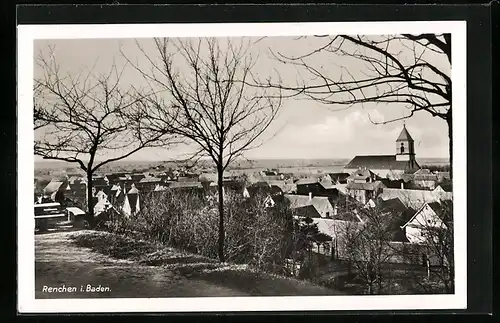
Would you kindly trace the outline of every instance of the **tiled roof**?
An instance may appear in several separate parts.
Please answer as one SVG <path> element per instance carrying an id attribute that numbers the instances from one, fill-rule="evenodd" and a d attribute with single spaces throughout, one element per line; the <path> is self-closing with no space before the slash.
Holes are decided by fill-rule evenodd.
<path id="1" fill-rule="evenodd" d="M 395 198 L 399 198 L 407 207 L 411 207 L 415 209 L 421 208 L 424 204 L 438 201 L 439 200 L 452 200 L 452 193 L 444 192 L 444 193 L 437 191 L 436 192 L 427 190 L 401 189 L 384 188 L 382 194 L 378 197 L 385 200 Z"/>
<path id="2" fill-rule="evenodd" d="M 328 198 L 329 197 L 323 197 L 315 196 L 311 198 L 308 197 L 310 196 L 304 195 L 300 195 L 286 194 L 285 196 L 290 202 L 290 204 L 292 208 L 296 208 L 305 206 L 312 205 L 318 210 L 325 209 L 332 206 L 331 205 L 331 204 Z"/>
<path id="3" fill-rule="evenodd" d="M 405 126 L 403 126 L 403 128 L 401 132 L 396 141 L 413 141 L 413 139 L 407 130 Z"/>
<path id="4" fill-rule="evenodd" d="M 349 182 L 346 187 L 349 190 L 365 190 L 372 191 L 384 187 L 384 184 L 380 181 L 374 181 L 376 182 L 366 183 L 361 183 Z"/>
<path id="5" fill-rule="evenodd" d="M 408 161 L 397 161 L 395 155 L 367 155 L 363 156 L 355 156 L 345 167 L 345 169 L 357 169 L 365 167 L 371 170 L 385 169 L 390 170 L 390 169 L 405 170 L 409 170 L 410 166 Z"/>

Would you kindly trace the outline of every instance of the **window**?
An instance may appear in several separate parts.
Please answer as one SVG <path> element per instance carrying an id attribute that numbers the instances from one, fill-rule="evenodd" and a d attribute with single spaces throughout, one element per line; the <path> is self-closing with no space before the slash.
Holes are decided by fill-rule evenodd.
<path id="1" fill-rule="evenodd" d="M 404 143 L 401 143 L 401 148 L 400 149 L 402 155 L 404 152 Z"/>
<path id="2" fill-rule="evenodd" d="M 330 212 L 326 212 L 326 217 L 330 217 Z"/>

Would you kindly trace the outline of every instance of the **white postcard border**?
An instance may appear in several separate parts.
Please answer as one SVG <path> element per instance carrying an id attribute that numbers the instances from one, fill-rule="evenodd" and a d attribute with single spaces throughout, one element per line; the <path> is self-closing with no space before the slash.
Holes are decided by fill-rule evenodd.
<path id="1" fill-rule="evenodd" d="M 464 309 L 467 304 L 467 239 L 466 122 L 466 21 L 414 21 L 409 22 L 259 23 L 213 24 L 135 24 L 113 25 L 109 24 L 93 25 L 18 25 L 18 192 L 29 192 L 34 178 L 33 132 L 33 40 L 38 39 L 139 38 L 164 37 L 183 37 L 274 36 L 286 36 L 340 34 L 361 34 L 370 35 L 412 33 L 452 33 L 453 124 L 454 160 L 453 166 L 455 250 L 455 295 L 324 296 L 264 297 L 174 298 L 70 299 L 35 299 L 34 240 L 34 224 L 32 202 L 25 199 L 28 194 L 18 194 L 18 312 L 25 313 L 125 312 L 202 312 L 225 311 L 289 311 L 334 310 L 397 310 Z"/>

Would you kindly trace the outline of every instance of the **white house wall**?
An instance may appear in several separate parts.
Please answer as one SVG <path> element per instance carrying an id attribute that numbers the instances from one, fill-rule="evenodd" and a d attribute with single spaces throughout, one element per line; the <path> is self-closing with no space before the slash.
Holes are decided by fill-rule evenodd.
<path id="1" fill-rule="evenodd" d="M 425 205 L 405 227 L 406 235 L 409 241 L 413 243 L 421 243 L 425 241 L 425 237 L 422 236 L 422 232 L 427 228 L 435 227 L 433 228 L 445 227 L 444 223 L 441 220 L 432 209 L 429 205 Z"/>

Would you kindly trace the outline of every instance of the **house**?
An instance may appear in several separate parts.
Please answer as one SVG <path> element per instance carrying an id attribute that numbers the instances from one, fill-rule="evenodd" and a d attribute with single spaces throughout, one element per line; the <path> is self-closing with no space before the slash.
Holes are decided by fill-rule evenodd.
<path id="1" fill-rule="evenodd" d="M 65 200 L 67 195 L 70 195 L 70 189 L 69 185 L 67 181 L 53 180 L 52 180 L 44 187 L 42 195 L 46 198 L 50 198 L 51 200 L 56 202 L 63 203 Z"/>
<path id="2" fill-rule="evenodd" d="M 120 186 L 121 185 L 115 184 L 111 187 L 110 192 L 108 199 L 109 198 L 110 203 L 114 205 L 116 201 L 118 196 L 121 192 L 122 190 Z"/>
<path id="3" fill-rule="evenodd" d="M 105 180 L 107 181 L 109 185 L 112 185 L 120 183 L 120 178 L 126 178 L 127 173 L 113 173 L 105 176 Z"/>
<path id="4" fill-rule="evenodd" d="M 428 169 L 418 169 L 413 175 L 413 182 L 418 186 L 423 188 L 427 188 L 432 190 L 436 188 L 437 184 L 439 181 L 439 177 L 437 174 L 433 173 Z"/>
<path id="5" fill-rule="evenodd" d="M 347 179 L 350 175 L 349 173 L 341 172 L 339 173 L 330 173 L 326 175 L 329 179 L 334 185 L 339 184 L 347 184 Z"/>
<path id="6" fill-rule="evenodd" d="M 167 188 L 173 190 L 177 192 L 189 193 L 204 194 L 205 192 L 203 184 L 200 182 L 167 182 Z"/>
<path id="7" fill-rule="evenodd" d="M 269 181 L 265 181 L 272 187 L 276 187 L 280 189 L 284 194 L 295 193 L 297 189 L 297 185 L 292 182 L 294 181 L 282 180 L 271 180 Z"/>
<path id="8" fill-rule="evenodd" d="M 429 237 L 427 234 L 432 230 L 447 230 L 449 225 L 453 222 L 452 200 L 446 200 L 444 201 L 440 201 L 425 203 L 406 223 L 401 226 L 407 238 L 411 243 L 420 244 L 425 242 Z"/>
<path id="9" fill-rule="evenodd" d="M 122 209 L 125 215 L 129 216 L 137 214 L 140 210 L 140 206 L 139 191 L 136 187 L 132 187 L 127 193 L 124 198 L 124 202 L 123 207 Z"/>
<path id="10" fill-rule="evenodd" d="M 130 174 L 130 177 L 133 183 L 137 183 L 141 180 L 146 177 L 144 174 L 140 173 L 133 173 L 135 174 Z"/>
<path id="11" fill-rule="evenodd" d="M 386 222 L 388 234 L 388 240 L 398 242 L 409 242 L 402 227 L 415 213 L 414 208 L 409 208 L 398 198 L 391 199 L 385 200 L 382 199 L 372 200 L 368 203 L 372 209 L 380 214 L 387 222 Z"/>
<path id="12" fill-rule="evenodd" d="M 259 174 L 264 177 L 269 176 L 274 176 L 281 175 L 275 170 L 271 170 L 267 169 L 267 170 L 260 171 Z"/>
<path id="13" fill-rule="evenodd" d="M 346 187 L 348 195 L 360 202 L 360 203 L 365 204 L 371 199 L 376 198 L 380 194 L 381 194 L 385 186 L 381 181 L 369 182 L 353 182 L 355 181 L 347 183 Z"/>
<path id="14" fill-rule="evenodd" d="M 291 209 L 295 209 L 300 208 L 311 205 L 315 208 L 316 212 L 323 218 L 327 218 L 333 216 L 336 212 L 336 208 L 334 208 L 330 201 L 328 197 L 312 196 L 312 194 L 306 195 L 295 195 L 287 194 L 283 196 L 289 200 Z M 303 210 L 298 210 L 301 212 Z"/>
<path id="15" fill-rule="evenodd" d="M 415 209 L 420 209 L 424 204 L 434 202 L 448 200 L 452 200 L 452 193 L 444 191 L 439 185 L 433 190 L 411 189 L 400 189 L 384 188 L 382 192 L 379 197 L 385 200 L 394 198 L 398 198 L 408 207 Z"/>
<path id="16" fill-rule="evenodd" d="M 92 179 L 92 187 L 96 189 L 96 191 L 103 190 L 109 187 L 109 184 L 104 176 L 94 176 Z"/>
<path id="17" fill-rule="evenodd" d="M 94 202 L 94 214 L 97 215 L 108 210 L 110 208 L 111 204 L 108 199 L 108 195 L 101 190 L 102 191 L 97 192 Z"/>
<path id="18" fill-rule="evenodd" d="M 344 172 L 351 173 L 361 168 L 369 169 L 379 177 L 386 177 L 389 172 L 402 174 L 413 171 L 420 168 L 415 158 L 414 140 L 413 139 L 404 125 L 402 130 L 396 141 L 396 155 L 370 155 L 356 156 L 344 167 Z"/>
<path id="19" fill-rule="evenodd" d="M 356 170 L 346 178 L 346 183 L 370 183 L 380 179 L 377 175 L 368 169 L 364 167 L 360 167 L 360 168 Z"/>
<path id="20" fill-rule="evenodd" d="M 345 235 L 358 230 L 363 227 L 363 222 L 351 212 L 341 214 L 340 212 L 332 218 L 313 218 L 313 223 L 317 224 L 318 230 L 321 233 L 331 238 L 330 246 L 329 250 L 324 250 L 323 254 L 329 254 L 336 259 L 343 259 L 347 257 L 347 249 Z"/>
<path id="21" fill-rule="evenodd" d="M 311 194 L 314 196 L 322 196 L 331 197 L 335 199 L 338 198 L 339 193 L 337 189 L 330 180 L 326 179 L 322 179 L 318 178 L 319 179 L 301 179 L 296 182 L 296 193 L 299 195 L 307 195 Z"/>
<path id="22" fill-rule="evenodd" d="M 163 184 L 163 182 L 161 178 L 153 177 L 145 177 L 135 184 L 136 188 L 140 190 L 142 192 L 149 192 L 154 191 L 156 187 Z"/>

